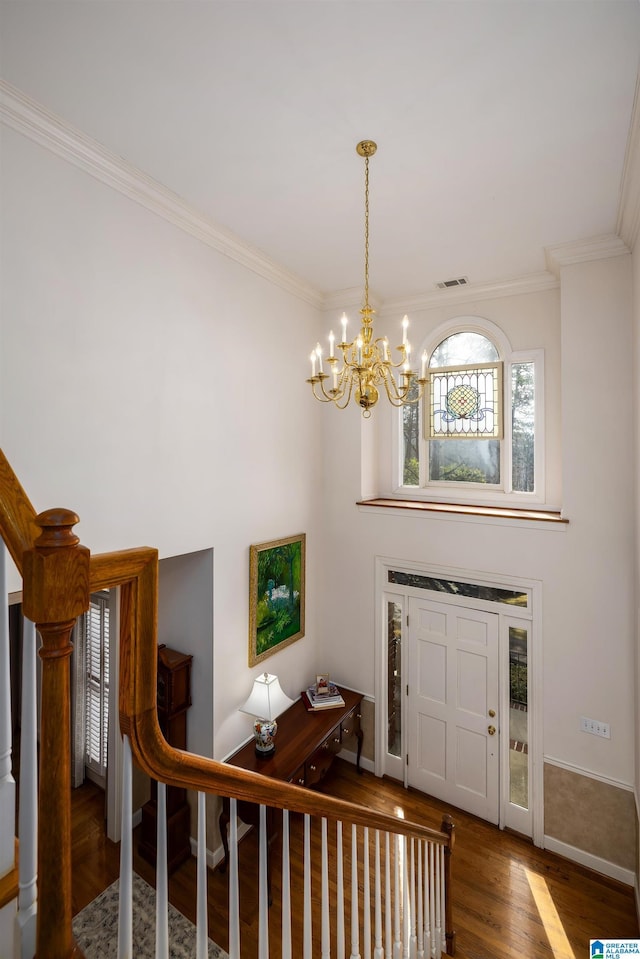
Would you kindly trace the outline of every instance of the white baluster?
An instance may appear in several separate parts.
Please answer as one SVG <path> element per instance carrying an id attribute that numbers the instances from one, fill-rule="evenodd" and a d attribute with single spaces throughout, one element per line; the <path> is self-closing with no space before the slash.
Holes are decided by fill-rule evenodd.
<path id="1" fill-rule="evenodd" d="M 14 828 L 16 805 L 16 789 L 12 771 L 11 755 L 12 751 L 11 686 L 10 651 L 8 613 L 8 598 L 6 582 L 6 556 L 4 544 L 0 540 L 0 813 L 2 823 L 9 827 L 0 830 L 0 877 L 14 869 L 15 855 Z"/>
<path id="2" fill-rule="evenodd" d="M 430 844 L 427 840 L 424 845 L 423 893 L 424 905 L 424 953 L 425 959 L 430 959 L 431 955 L 430 906 L 429 860 L 429 852 Z"/>
<path id="3" fill-rule="evenodd" d="M 442 953 L 446 953 L 446 935 L 445 890 L 445 851 L 444 846 L 439 846 L 440 870 L 440 887 L 441 909 L 441 949 Z"/>
<path id="4" fill-rule="evenodd" d="M 363 939 L 364 955 L 365 959 L 371 959 L 371 920 L 370 897 L 370 880 L 369 857 L 369 834 L 368 827 L 364 827 L 363 832 Z"/>
<path id="5" fill-rule="evenodd" d="M 197 929 L 196 936 L 196 959 L 208 959 L 208 920 L 207 897 L 207 865 L 206 794 L 198 791 L 198 832 L 197 855 L 197 902 L 196 925 Z"/>
<path id="6" fill-rule="evenodd" d="M 303 916 L 303 924 L 304 928 L 303 937 L 303 959 L 312 959 L 312 929 L 311 906 L 311 876 L 312 868 L 310 852 L 310 815 L 305 813 L 304 822 L 304 855 L 303 859 L 304 875 Z"/>
<path id="7" fill-rule="evenodd" d="M 23 634 L 21 730 L 21 762 L 19 824 L 18 828 L 20 845 L 18 912 L 16 918 L 18 930 L 17 939 L 21 944 L 21 959 L 32 959 L 35 952 L 37 913 L 37 838 L 38 803 L 37 720 L 36 648 L 37 642 L 35 626 L 31 621 L 23 619 Z"/>
<path id="8" fill-rule="evenodd" d="M 435 888 L 435 924 L 434 935 L 435 955 L 436 959 L 441 959 L 442 944 L 441 937 L 441 896 L 440 873 L 440 846 L 434 845 L 434 866 Z"/>
<path id="9" fill-rule="evenodd" d="M 336 900 L 336 953 L 337 959 L 345 959 L 345 932 L 344 909 L 344 889 L 343 856 L 342 822 L 338 821 L 336 825 Z"/>
<path id="10" fill-rule="evenodd" d="M 385 834 L 385 954 L 388 959 L 392 958 L 392 907 L 391 884 L 391 876 L 390 835 L 387 831 Z"/>
<path id="11" fill-rule="evenodd" d="M 435 931 L 435 874 L 434 863 L 435 849 L 434 845 L 431 841 L 429 844 L 429 887 L 430 891 L 429 900 L 430 928 L 430 936 L 431 946 L 430 953 L 431 957 L 435 957 L 436 952 Z"/>
<path id="12" fill-rule="evenodd" d="M 269 906 L 268 899 L 268 850 L 266 820 L 266 809 L 265 805 L 260 805 L 259 828 L 259 932 L 258 959 L 269 959 L 268 913 Z"/>
<path id="13" fill-rule="evenodd" d="M 410 953 L 410 925 L 409 870 L 409 853 L 407 845 L 407 837 L 403 836 L 401 840 L 403 853 L 403 885 L 402 944 L 403 948 L 402 953 L 403 959 L 409 959 Z"/>
<path id="14" fill-rule="evenodd" d="M 440 907 L 440 885 L 439 862 L 439 847 L 434 844 L 434 928 L 433 932 L 434 952 L 435 959 L 440 959 L 441 953 L 441 930 Z"/>
<path id="15" fill-rule="evenodd" d="M 12 766 L 11 756 L 12 748 L 10 644 L 8 618 L 8 598 L 5 567 L 6 557 L 4 542 L 0 538 L 0 816 L 5 828 L 0 831 L 0 877 L 14 870 L 16 856 L 15 852 L 14 827 L 16 808 L 16 786 L 11 772 Z M 12 901 L 0 909 L 0 941 L 9 946 L 14 940 L 16 953 L 20 942 L 20 927 L 17 922 L 16 903 Z"/>
<path id="16" fill-rule="evenodd" d="M 409 896 L 410 918 L 410 948 L 409 952 L 412 959 L 416 959 L 417 955 L 416 915 L 416 875 L 415 852 L 415 842 L 413 837 L 410 841 L 410 887 Z"/>
<path id="17" fill-rule="evenodd" d="M 292 955 L 291 922 L 291 899 L 290 876 L 290 852 L 289 829 L 289 811 L 285 809 L 282 813 L 282 835 L 283 839 L 282 854 L 282 959 L 291 959 Z"/>
<path id="18" fill-rule="evenodd" d="M 423 842 L 417 839 L 417 866 L 418 870 L 416 899 L 417 909 L 417 955 L 418 959 L 424 959 L 424 926 L 423 903 L 423 862 L 422 858 Z"/>
<path id="19" fill-rule="evenodd" d="M 380 848 L 380 835 L 379 830 L 376 830 L 375 837 L 375 850 L 374 901 L 374 959 L 383 959 L 384 955 L 382 944 L 382 921 L 381 898 L 381 871 Z"/>
<path id="20" fill-rule="evenodd" d="M 324 817 L 321 822 L 321 837 L 322 841 L 321 862 L 321 953 L 322 959 L 330 959 L 330 927 L 329 904 L 328 860 L 327 820 Z"/>
<path id="21" fill-rule="evenodd" d="M 133 827 L 132 816 L 132 757 L 129 737 L 123 736 L 122 804 L 122 834 L 120 854 L 118 945 L 118 959 L 131 959 L 133 954 L 132 909 L 132 831 Z"/>
<path id="22" fill-rule="evenodd" d="M 168 902 L 167 836 L 166 799 L 166 783 L 157 782 L 157 842 L 156 865 L 156 947 L 155 951 L 156 959 L 169 959 Z"/>
<path id="23" fill-rule="evenodd" d="M 397 833 L 394 838 L 394 849 L 395 853 L 394 868 L 394 934 L 393 955 L 394 959 L 401 959 L 402 949 L 400 914 L 400 907 L 402 890 L 401 873 L 401 852 L 400 837 Z"/>
<path id="24" fill-rule="evenodd" d="M 357 842 L 357 828 L 355 824 L 352 824 L 352 852 L 351 875 L 351 959 L 360 959 L 359 946 L 359 920 L 358 897 L 358 865 Z"/>
<path id="25" fill-rule="evenodd" d="M 230 801 L 229 850 L 229 861 L 228 865 L 229 873 L 229 959 L 240 959 L 240 939 L 238 854 L 237 813 L 237 800 L 233 797 Z"/>

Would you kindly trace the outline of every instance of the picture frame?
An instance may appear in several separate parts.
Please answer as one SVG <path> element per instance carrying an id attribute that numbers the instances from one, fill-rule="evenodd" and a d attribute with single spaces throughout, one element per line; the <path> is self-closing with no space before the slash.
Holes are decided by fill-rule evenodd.
<path id="1" fill-rule="evenodd" d="M 330 686 L 329 687 L 330 678 L 329 674 L 316 674 L 316 696 L 328 695 Z"/>
<path id="2" fill-rule="evenodd" d="M 249 644 L 248 655 L 249 667 L 253 666 L 285 648 L 305 635 L 305 585 L 306 533 L 295 535 L 250 546 Z"/>

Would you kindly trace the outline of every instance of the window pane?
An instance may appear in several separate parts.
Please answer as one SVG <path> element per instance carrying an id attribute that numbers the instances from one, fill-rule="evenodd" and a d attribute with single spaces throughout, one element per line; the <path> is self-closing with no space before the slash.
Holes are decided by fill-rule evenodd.
<path id="1" fill-rule="evenodd" d="M 499 354 L 494 344 L 486 337 L 478 333 L 466 331 L 462 331 L 448 337 L 440 343 L 432 353 L 429 364 L 430 368 L 439 367 L 446 367 L 461 364 L 473 364 L 489 362 L 499 359 Z"/>
<path id="2" fill-rule="evenodd" d="M 510 700 L 509 736 L 510 742 L 509 758 L 510 778 L 510 802 L 528 809 L 528 650 L 527 628 L 509 627 Z"/>
<path id="3" fill-rule="evenodd" d="M 481 439 L 500 438 L 502 434 L 502 364 L 461 366 L 432 370 L 429 379 L 429 416 L 428 428 L 429 438 L 476 438 Z"/>
<path id="4" fill-rule="evenodd" d="M 429 477 L 430 481 L 461 483 L 500 484 L 500 440 L 468 440 L 430 440 L 429 445 Z"/>
<path id="5" fill-rule="evenodd" d="M 388 664 L 388 703 L 387 707 L 388 725 L 388 752 L 394 756 L 400 756 L 401 752 L 401 687 L 402 683 L 401 668 L 401 604 L 390 601 L 387 605 Z"/>
<path id="6" fill-rule="evenodd" d="M 512 487 L 515 492 L 534 492 L 534 441 L 535 419 L 535 379 L 533 362 L 514 364 L 512 371 Z"/>
<path id="7" fill-rule="evenodd" d="M 402 484 L 408 486 L 419 486 L 419 439 L 420 435 L 419 420 L 419 402 L 403 405 L 402 411 L 403 423 L 403 473 Z M 414 378 L 409 393 L 409 398 L 417 400 L 418 392 L 418 384 Z"/>

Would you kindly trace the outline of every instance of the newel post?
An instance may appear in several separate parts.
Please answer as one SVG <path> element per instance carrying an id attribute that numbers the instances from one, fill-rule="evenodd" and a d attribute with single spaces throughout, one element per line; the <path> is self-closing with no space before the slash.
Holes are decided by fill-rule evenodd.
<path id="1" fill-rule="evenodd" d="M 89 577 L 89 550 L 81 545 L 72 528 L 80 519 L 70 510 L 52 509 L 37 515 L 35 522 L 42 530 L 32 549 L 25 551 L 23 558 L 23 613 L 35 623 L 41 636 L 42 683 L 38 839 L 38 918 L 36 940 L 36 956 L 44 959 L 68 959 L 83 956 L 72 937 L 71 834 L 70 689 L 71 634 L 77 618 L 88 609 L 90 600 Z"/>
<path id="2" fill-rule="evenodd" d="M 456 934 L 453 928 L 452 905 L 452 884 L 451 880 L 452 874 L 451 868 L 453 851 L 455 843 L 455 826 L 452 817 L 447 814 L 443 816 L 441 831 L 445 833 L 449 836 L 449 841 L 448 845 L 444 847 L 444 861 L 446 897 L 445 902 L 445 925 L 446 953 L 451 956 L 455 956 L 455 942 Z"/>

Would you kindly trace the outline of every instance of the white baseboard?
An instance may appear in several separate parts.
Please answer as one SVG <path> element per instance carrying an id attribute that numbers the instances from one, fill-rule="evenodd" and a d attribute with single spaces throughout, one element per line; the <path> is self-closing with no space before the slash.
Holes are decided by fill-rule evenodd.
<path id="1" fill-rule="evenodd" d="M 224 857 L 224 850 L 221 842 L 213 851 L 207 848 L 206 855 L 207 866 L 212 869 L 216 867 L 221 862 Z M 238 840 L 241 840 L 247 833 L 253 827 L 238 820 Z M 191 854 L 197 858 L 197 838 L 190 837 Z"/>
<path id="2" fill-rule="evenodd" d="M 562 842 L 552 837 L 544 835 L 544 848 L 561 856 L 632 887 L 636 886 L 636 878 L 634 872 L 578 848 Z M 638 901 L 638 891 L 636 887 L 636 901 Z"/>
<path id="3" fill-rule="evenodd" d="M 340 758 L 344 759 L 354 765 L 357 763 L 357 754 L 347 750 L 341 750 L 339 754 L 338 754 Z M 375 773 L 375 766 L 373 761 L 366 758 L 361 758 L 360 764 L 361 768 L 370 772 Z"/>

